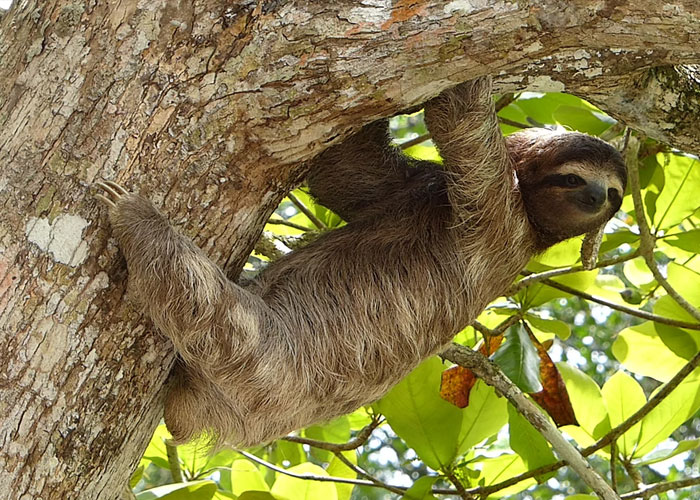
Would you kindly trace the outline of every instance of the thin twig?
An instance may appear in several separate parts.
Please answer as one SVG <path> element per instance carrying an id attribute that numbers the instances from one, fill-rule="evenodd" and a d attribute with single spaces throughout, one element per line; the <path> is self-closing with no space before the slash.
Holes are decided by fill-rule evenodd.
<path id="1" fill-rule="evenodd" d="M 567 274 L 583 271 L 586 270 L 580 265 L 554 269 L 538 273 L 529 273 L 527 270 L 522 272 L 527 276 L 513 284 L 506 295 L 513 295 L 525 287 L 537 282 L 550 278 Z M 597 263 L 594 269 L 599 269 L 632 260 L 640 255 L 639 250 L 635 250 L 634 252 L 624 255 L 608 259 Z"/>
<path id="2" fill-rule="evenodd" d="M 356 436 L 348 441 L 349 442 L 339 444 L 305 438 L 297 436 L 286 436 L 281 439 L 288 441 L 301 444 L 305 444 L 316 448 L 335 452 L 348 451 L 353 450 L 363 445 L 367 440 L 373 431 L 380 425 L 381 421 L 379 418 L 373 418 L 372 422 L 359 431 Z"/>
<path id="3" fill-rule="evenodd" d="M 636 140 L 632 141 L 629 137 L 630 132 L 628 128 L 626 137 L 629 141 L 629 147 L 627 148 L 626 161 L 628 169 L 631 191 L 638 225 L 640 233 L 640 251 L 645 260 L 647 266 L 656 280 L 676 302 L 696 320 L 700 322 L 700 311 L 679 294 L 668 282 L 666 278 L 662 275 L 654 258 L 655 238 L 646 219 L 646 213 L 642 198 L 638 167 L 638 161 L 637 156 L 639 148 L 639 141 Z"/>
<path id="4" fill-rule="evenodd" d="M 610 471 L 611 481 L 611 485 L 614 491 L 618 491 L 617 481 L 616 466 L 617 449 L 616 440 L 611 443 Z"/>
<path id="5" fill-rule="evenodd" d="M 669 491 L 674 491 L 693 486 L 700 485 L 700 476 L 686 479 L 664 483 L 660 483 L 652 485 L 648 485 L 638 490 L 621 495 L 621 499 L 626 500 L 637 498 L 648 498 L 653 495 Z"/>
<path id="6" fill-rule="evenodd" d="M 665 317 L 660 316 L 643 310 L 617 304 L 575 289 L 548 279 L 543 279 L 542 283 L 565 292 L 608 307 L 630 315 L 667 325 L 682 328 L 694 330 L 700 330 L 700 323 L 691 323 L 680 321 Z"/>
<path id="7" fill-rule="evenodd" d="M 334 452 L 334 454 L 337 458 L 358 475 L 365 478 L 375 484 L 377 487 L 382 488 L 397 494 L 402 494 L 406 491 L 401 488 L 390 485 L 381 481 L 367 472 L 363 469 L 349 460 L 340 452 Z"/>
<path id="8" fill-rule="evenodd" d="M 642 479 L 641 475 L 629 459 L 622 459 L 621 462 L 628 475 L 635 485 L 638 490 L 644 487 L 644 483 Z"/>
<path id="9" fill-rule="evenodd" d="M 501 96 L 494 104 L 495 111 L 498 112 L 509 105 L 513 102 L 519 98 L 520 94 L 506 93 Z"/>
<path id="10" fill-rule="evenodd" d="M 399 145 L 400 150 L 405 150 L 409 148 L 422 143 L 428 140 L 432 137 L 429 132 L 404 142 Z"/>
<path id="11" fill-rule="evenodd" d="M 533 128 L 533 126 L 528 124 L 524 124 L 516 121 L 501 117 L 497 119 L 503 124 L 508 125 L 515 128 L 525 129 L 529 128 Z"/>
<path id="12" fill-rule="evenodd" d="M 266 222 L 269 224 L 278 225 L 282 225 L 286 226 L 303 231 L 310 231 L 310 228 L 282 219 L 275 219 L 271 218 Z"/>
<path id="13" fill-rule="evenodd" d="M 329 476 L 321 476 L 313 474 L 300 474 L 292 472 L 277 466 L 243 450 L 235 450 L 239 453 L 250 460 L 255 462 L 275 472 L 299 479 L 323 482 L 329 482 L 379 487 L 394 492 L 398 491 L 405 492 L 407 488 L 399 487 L 394 487 L 383 483 L 379 484 L 368 480 L 362 480 Z"/>
<path id="14" fill-rule="evenodd" d="M 619 496 L 611 489 L 609 484 L 595 471 L 576 448 L 564 438 L 560 431 L 541 412 L 533 402 L 529 400 L 517 386 L 505 376 L 498 366 L 479 353 L 463 346 L 453 344 L 442 352 L 441 356 L 459 365 L 470 369 L 485 382 L 495 388 L 509 400 L 523 417 L 535 427 L 552 446 L 559 456 L 566 461 L 585 483 L 604 500 L 618 500 Z"/>
<path id="15" fill-rule="evenodd" d="M 324 223 L 317 218 L 315 214 L 308 209 L 303 203 L 290 192 L 287 196 L 290 200 L 314 225 L 321 230 L 327 230 L 328 228 Z"/>
<path id="16" fill-rule="evenodd" d="M 515 315 L 510 316 L 494 328 L 490 329 L 479 322 L 475 320 L 470 325 L 478 332 L 487 337 L 492 337 L 500 335 L 506 331 L 509 328 L 515 324 L 522 318 L 517 314 L 513 314 Z"/>
<path id="17" fill-rule="evenodd" d="M 467 492 L 463 484 L 455 474 L 453 470 L 449 469 L 445 471 L 445 475 L 455 487 L 457 491 L 459 496 L 464 500 L 472 500 L 475 498 Z"/>

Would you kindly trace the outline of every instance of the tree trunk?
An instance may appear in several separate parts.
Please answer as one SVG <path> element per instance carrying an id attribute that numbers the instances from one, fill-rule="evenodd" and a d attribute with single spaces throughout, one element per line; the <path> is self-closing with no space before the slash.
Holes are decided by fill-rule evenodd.
<path id="1" fill-rule="evenodd" d="M 565 90 L 587 97 L 634 127 L 689 151 L 700 152 L 700 129 L 686 125 L 698 122 L 698 86 L 691 69 L 651 68 L 700 62 L 700 7 L 696 0 L 618 2 L 596 0 L 519 2 L 384 0 L 357 2 L 298 2 L 201 0 L 197 2 L 25 0 L 0 17 L 0 195 L 4 213 L 0 221 L 0 492 L 8 498 L 118 498 L 159 420 L 166 379 L 174 359 L 172 348 L 127 301 L 125 266 L 111 237 L 105 214 L 92 197 L 91 184 L 100 179 L 114 179 L 154 200 L 183 231 L 233 275 L 237 274 L 265 221 L 286 191 L 304 176 L 304 161 L 369 121 L 418 105 L 453 84 L 491 72 L 501 89 Z"/>

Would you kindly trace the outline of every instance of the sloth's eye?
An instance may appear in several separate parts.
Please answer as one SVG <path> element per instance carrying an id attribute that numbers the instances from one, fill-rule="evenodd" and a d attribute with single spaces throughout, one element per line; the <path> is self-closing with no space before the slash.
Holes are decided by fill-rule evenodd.
<path id="1" fill-rule="evenodd" d="M 566 176 L 566 182 L 567 186 L 575 187 L 583 184 L 583 179 L 578 176 L 573 174 L 570 174 Z"/>

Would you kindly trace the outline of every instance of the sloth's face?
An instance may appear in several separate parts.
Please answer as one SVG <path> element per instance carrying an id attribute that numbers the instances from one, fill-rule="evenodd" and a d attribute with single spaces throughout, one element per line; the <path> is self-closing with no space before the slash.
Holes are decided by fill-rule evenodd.
<path id="1" fill-rule="evenodd" d="M 512 155 L 521 193 L 529 219 L 544 247 L 571 237 L 586 233 L 599 227 L 612 217 L 620 207 L 626 184 L 626 168 L 618 152 L 611 146 L 600 139 L 577 133 L 561 133 L 539 130 L 517 133 L 507 139 L 509 150 Z"/>
<path id="2" fill-rule="evenodd" d="M 610 165 L 593 165 L 578 161 L 571 161 L 555 167 L 540 177 L 536 183 L 521 189 L 528 214 L 535 227 L 559 241 L 588 232 L 600 226 L 619 210 L 624 192 L 623 180 L 616 174 Z"/>

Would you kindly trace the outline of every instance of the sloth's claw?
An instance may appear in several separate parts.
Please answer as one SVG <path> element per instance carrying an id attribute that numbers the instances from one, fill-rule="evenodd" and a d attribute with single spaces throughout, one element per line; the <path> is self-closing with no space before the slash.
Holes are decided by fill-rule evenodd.
<path id="1" fill-rule="evenodd" d="M 116 207 L 116 202 L 124 196 L 129 194 L 128 191 L 118 184 L 112 181 L 95 182 L 95 186 L 104 191 L 94 194 L 96 198 L 112 208 Z"/>

